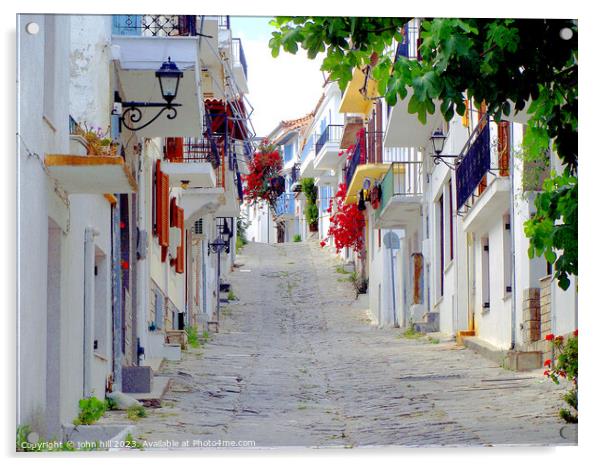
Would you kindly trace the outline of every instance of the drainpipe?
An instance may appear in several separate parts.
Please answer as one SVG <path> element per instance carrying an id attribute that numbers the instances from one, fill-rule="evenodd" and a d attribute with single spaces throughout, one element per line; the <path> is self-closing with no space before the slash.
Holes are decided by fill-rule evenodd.
<path id="1" fill-rule="evenodd" d="M 516 343 L 516 280 L 515 257 L 515 242 L 514 227 L 515 223 L 514 210 L 514 161 L 513 136 L 514 124 L 510 122 L 510 134 L 509 140 L 510 148 L 509 152 L 510 156 L 510 180 L 511 184 L 510 191 L 510 231 L 511 239 L 510 243 L 511 247 L 512 283 L 511 312 L 511 341 L 510 350 L 514 350 Z"/>
<path id="2" fill-rule="evenodd" d="M 136 228 L 136 249 L 135 253 L 137 258 L 136 267 L 137 310 L 136 311 L 137 317 L 136 321 L 137 323 L 138 347 L 147 348 L 147 331 L 148 333 L 147 320 L 148 298 L 150 291 L 149 287 L 150 283 L 148 276 L 148 262 L 145 257 L 140 257 L 138 253 L 141 247 L 140 242 L 147 240 L 148 236 L 142 235 L 142 228 L 146 228 L 146 193 L 145 158 L 146 146 L 143 153 L 139 158 L 138 183 L 139 188 L 137 195 L 138 206 Z M 137 350 L 138 364 L 140 364 L 140 352 Z M 148 245 L 141 246 L 146 249 Z"/>
<path id="3" fill-rule="evenodd" d="M 118 201 L 112 208 L 112 294 L 113 324 L 113 391 L 121 391 L 122 373 L 121 363 L 122 359 L 122 291 L 121 268 L 121 257 L 120 224 L 120 207 Z"/>
<path id="4" fill-rule="evenodd" d="M 94 271 L 95 263 L 95 245 L 94 238 L 100 233 L 92 227 L 86 227 L 84 235 L 84 305 L 83 354 L 84 359 L 83 368 L 83 397 L 86 398 L 92 395 L 92 366 L 93 362 L 94 316 L 94 308 L 95 294 L 94 285 L 95 275 Z"/>

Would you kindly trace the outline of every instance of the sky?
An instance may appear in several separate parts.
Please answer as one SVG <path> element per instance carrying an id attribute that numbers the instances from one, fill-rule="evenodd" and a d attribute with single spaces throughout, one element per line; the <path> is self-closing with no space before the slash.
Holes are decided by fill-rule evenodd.
<path id="1" fill-rule="evenodd" d="M 249 90 L 248 99 L 254 109 L 251 119 L 257 136 L 266 136 L 283 120 L 300 118 L 313 110 L 322 93 L 324 80 L 320 67 L 322 61 L 319 55 L 315 60 L 308 59 L 304 50 L 300 49 L 295 55 L 281 51 L 277 58 L 273 58 L 268 44 L 273 28 L 268 24 L 271 18 L 267 17 L 251 17 L 231 16 L 232 36 L 241 38 L 248 67 L 248 84 Z"/>

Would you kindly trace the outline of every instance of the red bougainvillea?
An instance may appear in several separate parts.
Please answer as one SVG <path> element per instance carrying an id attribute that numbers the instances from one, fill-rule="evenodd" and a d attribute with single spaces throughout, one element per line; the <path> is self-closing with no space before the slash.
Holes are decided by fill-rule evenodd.
<path id="1" fill-rule="evenodd" d="M 273 205 L 277 197 L 283 192 L 284 186 L 284 181 L 279 173 L 282 168 L 283 164 L 282 158 L 279 153 L 270 142 L 264 139 L 249 164 L 249 175 L 243 175 L 243 180 L 245 183 L 244 192 L 245 200 L 252 203 L 255 203 L 262 200 L 266 201 Z"/>
<path id="2" fill-rule="evenodd" d="M 347 188 L 343 182 L 340 186 L 335 196 L 331 201 L 328 210 L 330 214 L 330 226 L 326 238 L 320 243 L 323 248 L 326 244 L 326 240 L 332 236 L 337 252 L 341 251 L 344 247 L 349 247 L 358 253 L 362 250 L 364 242 L 364 235 L 365 219 L 363 214 L 358 208 L 357 204 L 344 204 Z"/>

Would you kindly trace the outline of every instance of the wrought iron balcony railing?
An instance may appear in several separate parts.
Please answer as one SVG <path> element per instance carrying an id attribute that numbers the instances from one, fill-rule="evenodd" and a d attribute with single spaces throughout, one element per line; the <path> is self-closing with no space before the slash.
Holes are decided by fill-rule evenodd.
<path id="1" fill-rule="evenodd" d="M 404 39 L 400 42 L 398 44 L 395 57 L 395 62 L 400 57 L 420 60 L 419 47 L 420 43 L 419 32 L 419 28 L 414 20 L 413 20 L 405 24 L 404 29 Z"/>
<path id="2" fill-rule="evenodd" d="M 361 145 L 363 141 L 358 140 L 355 146 L 352 154 L 345 168 L 345 182 L 347 187 L 350 187 L 353 176 L 357 168 L 357 166 L 364 162 L 362 159 L 362 150 Z"/>
<path id="3" fill-rule="evenodd" d="M 195 36 L 200 34 L 200 16 L 194 15 L 113 15 L 113 35 L 143 36 Z"/>
<path id="4" fill-rule="evenodd" d="M 241 65 L 246 79 L 248 79 L 247 68 L 247 63 L 242 43 L 240 38 L 232 38 L 232 42 L 233 60 L 235 65 Z"/>
<path id="5" fill-rule="evenodd" d="M 484 115 L 479 122 L 475 129 L 471 134 L 460 154 L 456 172 L 456 193 L 457 209 L 460 210 L 468 200 L 480 184 L 487 172 L 491 170 L 491 156 L 490 133 L 488 121 L 488 116 Z"/>
<path id="6" fill-rule="evenodd" d="M 276 216 L 287 215 L 294 215 L 295 202 L 295 197 L 294 193 L 289 193 L 285 192 L 280 195 L 277 199 L 275 207 L 275 212 Z"/>
<path id="7" fill-rule="evenodd" d="M 201 26 L 203 22 L 203 16 L 197 15 L 113 15 L 113 35 L 142 36 L 193 36 L 202 35 Z M 220 29 L 230 30 L 230 16 L 217 16 L 219 30 Z"/>
<path id="8" fill-rule="evenodd" d="M 316 154 L 318 154 L 323 147 L 329 142 L 340 143 L 343 131 L 344 125 L 327 125 L 316 143 Z"/>

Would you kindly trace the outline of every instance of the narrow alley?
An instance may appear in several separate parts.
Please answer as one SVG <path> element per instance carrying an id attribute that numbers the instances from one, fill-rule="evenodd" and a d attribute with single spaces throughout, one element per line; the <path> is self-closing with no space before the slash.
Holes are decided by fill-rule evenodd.
<path id="1" fill-rule="evenodd" d="M 221 328 L 201 349 L 185 351 L 181 362 L 164 362 L 162 373 L 172 378 L 171 390 L 165 395 L 161 408 L 148 410 L 148 417 L 138 420 L 135 438 L 145 442 L 188 441 L 191 448 L 197 440 L 243 442 L 236 445 L 260 447 L 295 446 L 322 447 L 329 446 L 352 447 L 375 445 L 422 445 L 562 444 L 572 442 L 559 434 L 563 425 L 557 416 L 561 394 L 540 372 L 516 373 L 498 367 L 467 349 L 461 349 L 454 344 L 404 339 L 400 329 L 380 329 L 372 325 L 365 310 L 359 308 L 351 285 L 345 275 L 335 272 L 336 261 L 314 244 L 310 243 L 269 244 L 249 243 L 238 257 L 236 270 L 231 278 L 233 292 L 238 298 L 223 307 Z"/>

